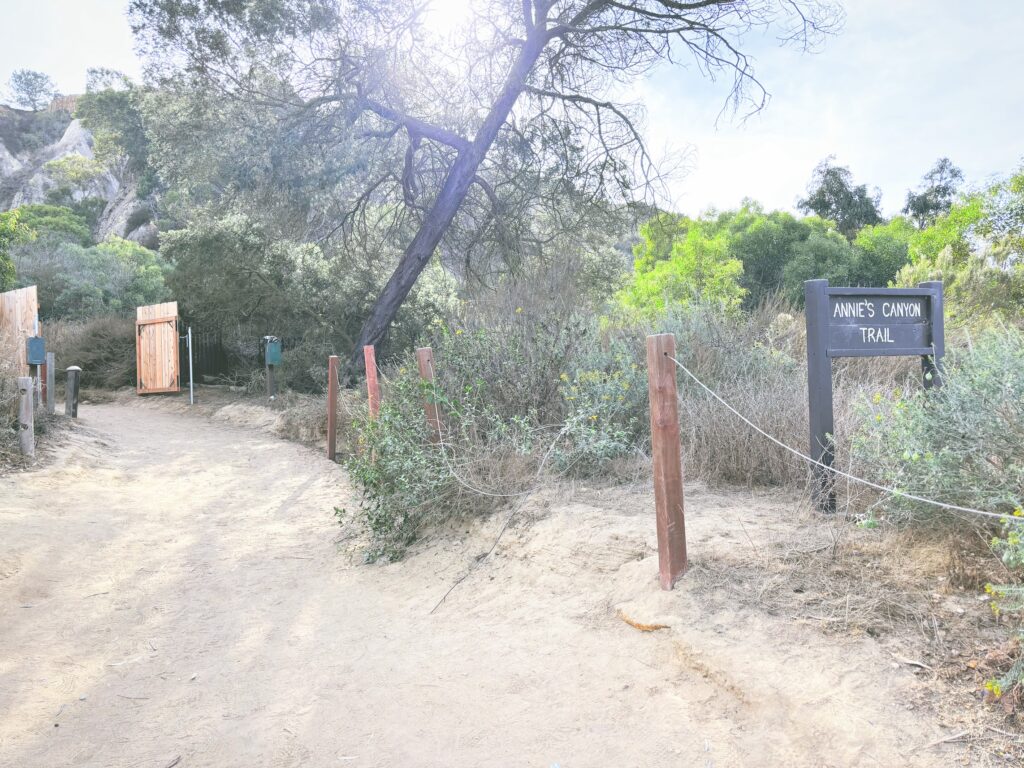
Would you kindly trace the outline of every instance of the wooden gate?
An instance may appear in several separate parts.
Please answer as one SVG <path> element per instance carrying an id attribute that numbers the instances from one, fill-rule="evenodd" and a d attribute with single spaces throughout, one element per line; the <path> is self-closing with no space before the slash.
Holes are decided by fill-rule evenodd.
<path id="1" fill-rule="evenodd" d="M 137 394 L 180 392 L 179 378 L 178 331 L 178 310 L 176 301 L 137 307 L 136 337 L 137 357 Z"/>
<path id="2" fill-rule="evenodd" d="M 17 376 L 29 376 L 27 360 L 26 338 L 41 334 L 38 313 L 37 288 L 33 286 L 0 293 L 0 354 L 13 354 L 12 360 L 18 371 Z"/>

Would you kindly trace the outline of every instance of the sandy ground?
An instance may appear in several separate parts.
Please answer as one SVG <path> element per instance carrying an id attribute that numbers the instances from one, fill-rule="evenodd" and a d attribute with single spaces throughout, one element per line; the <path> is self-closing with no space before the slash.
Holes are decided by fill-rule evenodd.
<path id="1" fill-rule="evenodd" d="M 949 734 L 933 714 L 906 703 L 919 697 L 923 683 L 870 638 L 827 637 L 814 628 L 733 605 L 698 600 L 701 579 L 686 579 L 670 594 L 657 588 L 651 503 L 648 493 L 544 491 L 524 509 L 491 559 L 476 568 L 432 616 L 429 609 L 490 544 L 500 517 L 441 532 L 401 564 L 360 565 L 358 535 L 337 526 L 332 510 L 354 504 L 342 470 L 311 449 L 247 429 L 157 407 L 110 404 L 83 407 L 81 423 L 39 468 L 0 479 L 0 766 L 560 766 L 944 766 L 958 763 L 957 743 L 933 744 Z M 722 496 L 691 489 L 687 517 L 692 556 L 736 542 L 735 516 L 753 531 L 795 514 L 785 496 Z M 642 633 L 621 617 L 669 628 Z"/>

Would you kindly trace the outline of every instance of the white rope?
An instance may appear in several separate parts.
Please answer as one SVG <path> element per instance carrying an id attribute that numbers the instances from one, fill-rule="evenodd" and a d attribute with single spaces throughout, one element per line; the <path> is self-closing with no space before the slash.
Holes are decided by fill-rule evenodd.
<path id="1" fill-rule="evenodd" d="M 935 506 L 940 508 L 1003 520 L 1008 519 L 1008 515 L 995 513 L 941 502 L 887 487 L 853 475 L 818 461 L 774 437 L 759 427 L 716 393 L 680 362 L 666 353 L 667 357 L 672 361 L 697 384 L 715 399 L 755 431 L 778 446 L 809 463 L 827 470 L 832 473 L 888 494 Z"/>

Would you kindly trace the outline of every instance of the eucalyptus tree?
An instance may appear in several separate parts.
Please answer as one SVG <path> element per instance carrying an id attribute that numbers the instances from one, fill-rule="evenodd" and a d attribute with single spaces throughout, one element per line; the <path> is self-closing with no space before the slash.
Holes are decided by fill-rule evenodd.
<path id="1" fill-rule="evenodd" d="M 623 96 L 630 85 L 662 61 L 693 66 L 702 76 L 730 78 L 732 107 L 757 111 L 768 101 L 746 48 L 749 35 L 772 31 L 782 44 L 808 48 L 841 24 L 841 9 L 827 0 L 478 0 L 462 33 L 441 41 L 426 26 L 427 3 L 415 0 L 131 0 L 132 26 L 150 62 L 150 76 L 163 82 L 183 82 L 286 112 L 300 138 L 327 149 L 333 142 L 353 159 L 349 198 L 333 224 L 342 234 L 361 225 L 370 209 L 392 210 L 392 232 L 408 233 L 401 258 L 365 320 L 351 360 L 358 366 L 361 345 L 379 341 L 423 270 L 437 252 L 459 255 L 466 270 L 474 269 L 477 256 L 498 254 L 509 264 L 539 251 L 560 232 L 571 231 L 581 201 L 615 209 L 635 200 L 651 200 L 664 171 L 648 151 L 642 136 L 642 110 Z"/>
<path id="2" fill-rule="evenodd" d="M 850 168 L 836 165 L 834 156 L 830 156 L 819 163 L 814 169 L 807 197 L 798 201 L 798 206 L 801 210 L 835 222 L 837 229 L 851 242 L 859 230 L 866 226 L 880 224 L 884 220 L 879 210 L 881 194 L 877 188 L 870 194 L 866 184 L 855 185 Z"/>
<path id="3" fill-rule="evenodd" d="M 938 159 L 932 168 L 923 178 L 918 192 L 907 191 L 906 202 L 902 212 L 911 218 L 920 230 L 932 225 L 938 217 L 949 212 L 964 180 L 963 172 L 948 157 Z"/>

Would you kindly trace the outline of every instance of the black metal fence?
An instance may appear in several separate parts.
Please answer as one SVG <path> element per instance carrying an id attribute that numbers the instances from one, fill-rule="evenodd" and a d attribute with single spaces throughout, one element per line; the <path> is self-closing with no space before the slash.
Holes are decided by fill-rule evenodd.
<path id="1" fill-rule="evenodd" d="M 216 331 L 205 331 L 192 327 L 193 376 L 197 384 L 209 379 L 228 378 L 265 367 L 265 337 L 274 334 L 267 332 L 261 333 L 254 329 L 240 328 L 227 333 Z M 187 344 L 188 326 L 184 321 L 179 327 L 181 334 L 179 338 L 179 361 L 182 381 L 187 381 L 189 361 Z M 286 337 L 281 339 L 285 349 L 292 349 L 300 343 L 301 339 Z"/>

